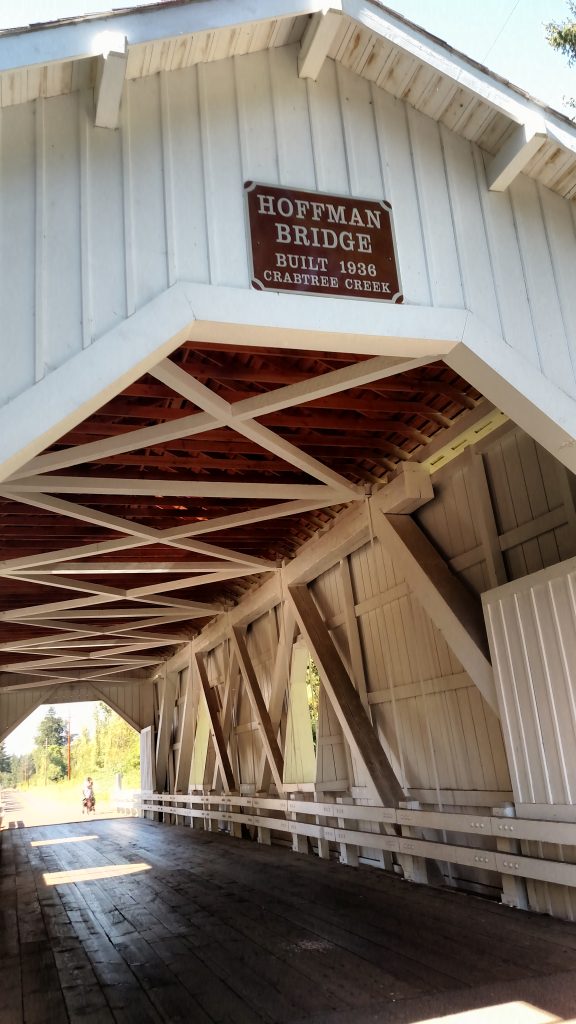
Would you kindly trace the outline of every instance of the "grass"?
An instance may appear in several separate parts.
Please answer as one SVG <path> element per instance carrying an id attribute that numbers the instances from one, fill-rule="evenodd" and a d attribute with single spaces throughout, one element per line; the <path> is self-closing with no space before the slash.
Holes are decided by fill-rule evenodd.
<path id="1" fill-rule="evenodd" d="M 51 803 L 69 803 L 74 800 L 81 801 L 82 787 L 85 775 L 70 779 L 65 779 L 45 784 L 40 775 L 36 773 L 25 783 L 19 783 L 16 789 L 33 791 L 38 796 L 44 794 Z M 107 771 L 97 769 L 91 775 L 94 785 L 94 790 L 98 809 L 103 811 L 114 802 L 113 798 L 116 791 L 115 774 Z M 140 773 L 136 768 L 122 777 L 122 792 L 128 792 L 140 789 Z"/>

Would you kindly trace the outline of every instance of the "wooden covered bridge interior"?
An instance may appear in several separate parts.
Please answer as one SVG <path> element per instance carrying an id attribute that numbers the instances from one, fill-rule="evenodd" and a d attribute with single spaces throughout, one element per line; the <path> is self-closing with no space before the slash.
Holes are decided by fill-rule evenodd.
<path id="1" fill-rule="evenodd" d="M 576 937 L 570 925 L 511 915 L 499 902 L 572 919 L 574 824 L 519 818 L 501 728 L 480 604 L 481 593 L 545 568 L 545 576 L 575 554 L 575 486 L 571 473 L 442 362 L 411 366 L 389 358 L 187 344 L 80 424 L 2 487 L 2 733 L 41 703 L 102 698 L 142 733 L 143 793 L 123 806 L 144 818 L 7 831 L 2 848 L 3 1021 L 186 1021 L 414 1021 L 467 1012 L 544 1013 L 539 1019 L 567 1019 L 575 998 Z M 306 686 L 306 665 L 311 655 L 320 670 L 319 719 L 313 740 Z M 529 778 L 518 770 L 525 801 L 546 802 L 545 771 L 531 758 Z M 487 903 L 463 901 L 456 892 L 490 897 Z M 402 879 L 431 884 L 434 890 L 406 887 Z M 348 873 L 344 865 L 383 869 Z M 6 823 L 19 815 L 7 806 Z"/>
<path id="2" fill-rule="evenodd" d="M 3 372 L 0 376 L 0 741 L 40 705 L 102 699 L 141 734 L 142 788 L 122 804 L 124 819 L 19 829 L 17 794 L 7 795 L 0 864 L 0 1012 L 2 1024 L 157 1021 L 414 1024 L 462 1013 L 467 1023 L 568 1021 L 576 1006 L 576 304 L 576 136 L 574 124 L 372 0 L 208 0 L 171 2 L 0 34 L 0 239 Z M 276 240 L 270 270 L 252 222 L 251 193 Z M 312 662 L 320 678 L 313 720 L 306 671 Z M 343 247 L 334 275 L 318 276 L 336 244 Z M 356 259 L 374 243 L 374 263 Z"/>

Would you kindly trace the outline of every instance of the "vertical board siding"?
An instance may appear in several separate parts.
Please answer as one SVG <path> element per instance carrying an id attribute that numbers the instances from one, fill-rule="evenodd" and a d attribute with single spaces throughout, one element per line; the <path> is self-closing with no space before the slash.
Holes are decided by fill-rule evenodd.
<path id="1" fill-rule="evenodd" d="M 153 719 L 153 683 L 143 683 L 125 684 L 115 686 L 104 684 L 98 685 L 98 695 L 102 695 L 103 700 L 109 699 L 114 710 L 119 713 L 124 712 L 134 725 L 138 726 L 140 729 L 152 723 Z"/>
<path id="2" fill-rule="evenodd" d="M 270 145 L 276 145 L 277 153 L 279 180 L 284 184 L 304 188 L 316 188 L 316 184 L 312 145 L 307 82 L 297 77 L 297 56 L 299 47 L 285 47 L 269 53 L 270 76 L 274 109 L 274 120 L 275 140 L 270 138 Z M 247 60 L 253 60 L 252 56 Z"/>
<path id="3" fill-rule="evenodd" d="M 408 107 L 408 119 L 420 206 L 426 254 L 429 268 L 433 305 L 441 307 L 465 307 L 456 247 L 440 137 L 439 124 Z M 406 289 L 405 301 L 412 301 L 410 294 Z"/>
<path id="4" fill-rule="evenodd" d="M 432 305 L 429 273 L 423 239 L 419 196 L 415 180 L 411 146 L 408 134 L 407 108 L 404 104 L 373 85 L 371 94 L 384 183 L 384 194 L 392 204 L 395 239 L 403 288 L 410 301 L 417 305 Z"/>
<path id="5" fill-rule="evenodd" d="M 576 744 L 576 670 L 573 653 L 576 648 L 576 558 L 489 592 L 482 597 L 502 715 L 502 727 L 511 770 L 514 798 L 519 816 L 576 821 L 576 766 L 574 756 Z M 574 920 L 576 916 L 576 894 L 562 886 L 530 881 L 527 886 L 531 908 Z M 525 855 L 576 862 L 576 848 L 538 843 L 522 843 Z"/>
<path id="6" fill-rule="evenodd" d="M 45 700 L 47 692 L 31 688 L 25 691 L 6 691 L 0 692 L 0 743 Z"/>
<path id="7" fill-rule="evenodd" d="M 490 158 L 478 149 L 473 147 L 484 221 L 502 325 L 502 333 L 508 344 L 535 366 L 539 366 L 539 356 L 527 291 L 527 286 L 519 248 L 515 222 L 509 194 L 489 191 L 486 184 L 485 165 Z"/>
<path id="8" fill-rule="evenodd" d="M 488 247 L 476 173 L 470 143 L 443 127 L 440 131 L 447 176 L 465 306 L 477 312 L 496 334 L 502 335 L 502 325 L 495 288 L 494 275 Z"/>
<path id="9" fill-rule="evenodd" d="M 313 169 L 315 169 L 315 186 L 321 191 L 339 194 L 348 192 L 348 172 L 341 111 L 339 102 L 335 63 L 327 60 L 317 82 L 308 81 L 308 93 L 311 145 L 313 152 Z"/>
<path id="10" fill-rule="evenodd" d="M 235 60 L 234 65 L 237 101 L 242 174 L 243 181 L 249 180 L 276 183 L 278 179 L 278 157 L 275 142 L 276 129 L 271 89 L 268 53 L 264 51 L 252 58 L 248 65 L 244 60 Z"/>
<path id="11" fill-rule="evenodd" d="M 576 647 L 576 560 L 572 559 L 522 580 L 489 592 L 483 597 L 487 626 L 503 712 L 502 722 L 509 758 L 513 768 L 512 779 L 515 799 L 518 803 L 549 806 L 576 804 L 576 765 L 573 754 L 576 744 L 576 673 L 572 653 Z"/>
<path id="12" fill-rule="evenodd" d="M 36 171 L 35 122 L 36 107 L 33 103 L 21 107 L 6 108 L 0 115 L 0 224 L 2 243 L 0 247 L 0 306 L 2 310 L 2 341 L 0 345 L 2 368 L 0 375 L 0 405 L 23 391 L 35 381 L 35 287 L 34 256 L 36 247 L 35 206 L 34 200 Z"/>
<path id="13" fill-rule="evenodd" d="M 199 109 L 198 76 L 196 67 L 165 75 L 166 108 L 164 113 L 170 124 L 164 126 L 166 137 L 165 147 L 169 149 L 173 212 L 171 220 L 174 233 L 170 243 L 174 257 L 174 271 L 177 279 L 190 280 L 205 283 L 209 283 L 209 269 L 207 224 L 204 197 L 205 187 Z"/>
<path id="14" fill-rule="evenodd" d="M 204 199 L 206 208 L 211 283 L 246 288 L 249 284 L 244 218 L 241 159 L 235 89 L 234 63 L 230 60 L 198 66 L 200 117 L 205 189 Z"/>
<path id="15" fill-rule="evenodd" d="M 82 335 L 78 328 L 82 321 L 82 290 L 80 236 L 80 160 L 77 106 L 78 96 L 63 96 L 58 104 L 44 102 L 44 136 L 45 148 L 43 166 L 44 188 L 44 209 L 42 221 L 46 242 L 43 265 L 44 286 L 45 330 L 42 367 L 39 363 L 40 376 L 72 358 L 82 348 Z"/>
<path id="16" fill-rule="evenodd" d="M 85 133 L 85 167 L 83 195 L 87 228 L 82 247 L 85 270 L 83 285 L 89 304 L 90 322 L 84 325 L 84 333 L 88 340 L 103 335 L 127 315 L 125 268 L 124 254 L 126 250 L 122 164 L 122 140 L 120 132 L 93 131 L 91 110 L 85 96 L 80 101 L 81 130 Z"/>
<path id="17" fill-rule="evenodd" d="M 498 739 L 498 722 L 450 650 L 444 639 L 403 582 L 401 572 L 394 565 L 376 540 L 355 552 L 349 558 L 358 604 L 358 619 L 372 716 L 383 745 L 405 789 L 467 789 L 471 790 L 508 789 L 509 783 L 501 735 Z M 378 606 L 363 612 L 361 601 L 380 595 Z M 500 748 L 495 753 L 493 746 L 499 742 Z M 388 571 L 379 571 L 384 563 Z"/>
<path id="18" fill-rule="evenodd" d="M 242 183 L 248 178 L 331 192 L 388 199 L 392 204 L 405 303 L 470 308 L 494 333 L 540 369 L 557 386 L 576 396 L 576 301 L 573 283 L 576 266 L 575 228 L 569 204 L 521 175 L 504 196 L 487 191 L 483 156 L 476 147 L 338 63 L 327 59 L 317 83 L 301 80 L 297 73 L 298 44 L 127 81 L 119 133 L 94 128 L 90 90 L 4 109 L 0 114 L 1 215 L 3 228 L 1 296 L 4 322 L 10 325 L 10 376 L 3 375 L 3 399 L 21 392 L 180 279 L 241 288 L 251 286 Z"/>
<path id="19" fill-rule="evenodd" d="M 486 475 L 486 484 L 493 523 L 485 523 L 495 548 L 501 548 L 502 581 L 516 579 L 576 555 L 575 499 L 576 479 L 545 450 L 519 429 L 510 426 L 505 434 L 484 441 L 481 464 Z M 415 518 L 456 573 L 478 594 L 488 590 L 495 580 L 489 569 L 490 552 L 483 541 L 481 519 L 484 514 L 476 496 L 473 461 L 463 458 L 443 468 L 434 475 L 435 498 L 416 513 Z"/>
<path id="20" fill-rule="evenodd" d="M 165 216 L 163 151 L 161 129 L 160 86 L 159 76 L 155 76 L 128 83 L 130 133 L 128 187 L 132 231 L 131 240 L 134 252 L 134 307 L 140 308 L 168 286 L 168 278 Z"/>

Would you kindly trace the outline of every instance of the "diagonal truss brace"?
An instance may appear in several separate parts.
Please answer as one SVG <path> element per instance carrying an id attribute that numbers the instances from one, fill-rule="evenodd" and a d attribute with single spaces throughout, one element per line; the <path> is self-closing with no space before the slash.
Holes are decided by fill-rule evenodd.
<path id="1" fill-rule="evenodd" d="M 485 628 L 480 603 L 451 571 L 435 548 L 414 520 L 408 515 L 383 515 L 376 507 L 373 519 L 374 530 L 383 546 L 400 562 L 408 584 L 434 624 L 443 634 L 448 644 L 493 711 L 499 715 L 496 693 Z"/>
<path id="2" fill-rule="evenodd" d="M 299 626 L 321 674 L 323 684 L 345 736 L 350 745 L 358 752 L 384 806 L 397 806 L 405 795 L 380 743 L 359 696 L 307 586 L 295 585 L 287 589 L 294 607 Z"/>
<path id="3" fill-rule="evenodd" d="M 203 655 L 196 651 L 193 656 L 195 660 L 196 666 L 208 712 L 211 725 L 211 733 L 213 738 L 216 757 L 220 770 L 225 791 L 229 793 L 237 788 L 228 752 L 220 718 L 217 696 L 208 679 Z"/>
<path id="4" fill-rule="evenodd" d="M 283 756 L 277 741 L 274 727 L 264 701 L 255 671 L 251 661 L 243 634 L 238 627 L 232 627 L 232 639 L 253 710 L 260 730 L 262 741 L 278 791 L 283 792 L 283 777 L 284 765 Z"/>

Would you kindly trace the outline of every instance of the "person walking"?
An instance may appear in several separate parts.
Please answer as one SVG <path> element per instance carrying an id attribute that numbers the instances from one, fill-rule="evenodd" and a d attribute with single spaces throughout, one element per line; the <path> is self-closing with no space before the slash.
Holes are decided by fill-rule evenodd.
<path id="1" fill-rule="evenodd" d="M 88 814 L 91 812 L 95 813 L 95 796 L 94 792 L 93 781 L 91 777 L 87 776 L 83 784 L 82 791 L 82 795 L 83 799 L 82 804 L 82 814 L 87 813 Z"/>

